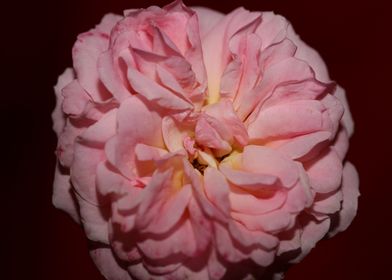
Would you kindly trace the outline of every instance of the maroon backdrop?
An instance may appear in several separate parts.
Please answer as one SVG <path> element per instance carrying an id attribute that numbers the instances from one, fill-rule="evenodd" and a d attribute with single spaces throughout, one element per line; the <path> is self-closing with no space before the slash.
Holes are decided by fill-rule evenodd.
<path id="1" fill-rule="evenodd" d="M 51 128 L 50 114 L 55 102 L 52 88 L 63 69 L 71 64 L 71 48 L 78 34 L 89 29 L 99 22 L 102 15 L 109 11 L 119 13 L 126 8 L 146 7 L 153 4 L 162 5 L 168 1 L 135 0 L 131 1 L 62 0 L 52 1 L 14 1 L 2 4 L 2 53 L 2 80 L 1 116 L 2 140 L 6 141 L 2 148 L 5 178 L 2 182 L 2 205 L 6 208 L 3 212 L 2 231 L 6 236 L 2 240 L 7 250 L 6 279 L 102 279 L 89 258 L 86 241 L 82 231 L 67 215 L 51 206 L 51 192 L 55 160 L 54 153 L 56 140 Z M 392 233 L 389 227 L 392 217 L 391 205 L 392 187 L 390 177 L 391 139 L 388 134 L 392 128 L 391 105 L 391 18 L 387 1 L 344 1 L 284 0 L 234 1 L 197 1 L 185 0 L 185 4 L 207 6 L 224 12 L 228 12 L 241 5 L 250 10 L 272 10 L 287 17 L 304 40 L 319 51 L 328 64 L 332 78 L 339 82 L 346 90 L 356 124 L 356 128 L 348 157 L 358 167 L 361 183 L 360 187 L 361 193 L 358 215 L 349 229 L 330 240 L 323 240 L 302 263 L 290 269 L 287 275 L 287 280 L 304 279 L 387 279 L 391 269 L 391 243 Z"/>

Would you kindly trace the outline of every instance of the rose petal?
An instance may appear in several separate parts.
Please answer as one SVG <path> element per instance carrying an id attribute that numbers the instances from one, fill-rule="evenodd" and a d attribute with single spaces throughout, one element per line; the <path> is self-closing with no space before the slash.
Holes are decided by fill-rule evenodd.
<path id="1" fill-rule="evenodd" d="M 288 158 L 282 154 L 270 148 L 261 146 L 251 145 L 247 145 L 244 149 L 242 157 L 242 165 L 244 170 L 256 173 L 265 174 L 275 176 L 279 178 L 282 186 L 286 187 L 290 187 L 294 185 L 298 178 L 298 171 L 296 166 L 293 161 Z"/>
<path id="2" fill-rule="evenodd" d="M 327 193 L 331 192 L 335 190 L 339 187 L 341 183 L 342 173 L 342 164 L 340 159 L 336 153 L 333 149 L 327 149 L 318 157 L 305 164 L 305 168 L 309 176 L 311 187 L 318 192 L 323 193 Z"/>

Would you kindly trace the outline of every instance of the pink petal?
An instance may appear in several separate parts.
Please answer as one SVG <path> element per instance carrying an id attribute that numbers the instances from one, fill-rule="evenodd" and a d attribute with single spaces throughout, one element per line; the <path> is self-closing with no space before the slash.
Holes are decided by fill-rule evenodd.
<path id="1" fill-rule="evenodd" d="M 347 153 L 349 146 L 349 137 L 346 129 L 340 129 L 337 134 L 333 145 L 332 147 L 342 161 L 343 161 Z"/>
<path id="2" fill-rule="evenodd" d="M 337 228 L 331 233 L 332 236 L 339 232 L 346 230 L 351 223 L 357 213 L 359 192 L 359 177 L 357 172 L 354 166 L 349 162 L 347 162 L 344 167 L 343 171 L 342 190 L 343 196 L 342 209 L 339 215 L 339 224 Z"/>
<path id="3" fill-rule="evenodd" d="M 96 30 L 108 35 L 110 35 L 111 32 L 114 26 L 123 18 L 122 16 L 110 13 L 105 15 L 104 16 L 101 21 L 95 28 Z"/>
<path id="4" fill-rule="evenodd" d="M 208 272 L 210 279 L 214 280 L 218 280 L 222 278 L 225 274 L 227 269 L 224 264 L 221 263 L 223 262 L 220 262 L 215 248 L 212 248 L 208 261 Z"/>
<path id="5" fill-rule="evenodd" d="M 100 205 L 99 199 L 97 195 L 96 184 L 96 170 L 99 163 L 105 160 L 104 153 L 102 149 L 90 147 L 77 142 L 75 144 L 75 148 L 74 159 L 71 168 L 71 177 L 72 183 L 75 189 L 80 196 L 91 204 L 96 205 Z"/>
<path id="6" fill-rule="evenodd" d="M 204 37 L 202 43 L 204 61 L 206 68 L 208 80 L 208 88 L 210 96 L 214 96 L 219 95 L 220 87 L 220 81 L 225 68 L 230 59 L 230 53 L 227 47 L 228 41 L 234 34 L 243 28 L 260 19 L 260 13 L 251 13 L 240 7 L 221 19 Z"/>
<path id="7" fill-rule="evenodd" d="M 68 118 L 63 129 L 58 138 L 58 143 L 56 151 L 56 154 L 61 164 L 66 167 L 70 167 L 72 163 L 74 155 L 74 146 L 76 138 L 87 128 L 90 123 L 84 120 L 77 120 Z"/>
<path id="8" fill-rule="evenodd" d="M 241 146 L 245 146 L 248 142 L 248 134 L 245 126 L 241 120 L 238 117 L 235 112 L 233 107 L 232 102 L 226 99 L 222 99 L 222 100 L 218 102 L 204 107 L 205 112 L 209 115 L 222 122 L 217 128 L 224 126 L 225 130 L 226 130 L 230 133 L 228 137 L 224 138 L 228 141 L 233 141 L 230 139 L 234 139 L 237 145 Z"/>
<path id="9" fill-rule="evenodd" d="M 265 70 L 262 80 L 260 82 L 259 86 L 248 92 L 244 93 L 243 102 L 236 107 L 235 108 L 240 119 L 244 119 L 251 113 L 257 115 L 263 103 L 262 101 L 267 99 L 272 95 L 274 90 L 280 86 L 290 83 L 300 82 L 304 80 L 310 79 L 314 77 L 313 71 L 308 64 L 300 60 L 291 57 L 273 65 Z"/>
<path id="10" fill-rule="evenodd" d="M 77 40 L 73 48 L 73 64 L 77 78 L 81 85 L 91 97 L 95 101 L 99 102 L 107 99 L 111 96 L 100 80 L 98 72 L 98 59 L 101 54 L 109 48 L 109 35 L 95 30 L 90 31 L 79 35 Z"/>
<path id="11" fill-rule="evenodd" d="M 327 233 L 330 226 L 330 219 L 327 218 L 321 221 L 310 220 L 310 219 L 303 224 L 303 230 L 301 236 L 301 254 L 297 258 L 293 260 L 294 264 L 300 261 L 311 251 L 318 241 L 320 241 Z"/>
<path id="12" fill-rule="evenodd" d="M 173 118 L 169 116 L 165 116 L 162 120 L 162 132 L 164 141 L 167 148 L 170 152 L 175 152 L 179 151 L 184 150 L 183 142 L 185 138 L 188 134 L 187 130 L 181 124 L 176 122 Z"/>
<path id="13" fill-rule="evenodd" d="M 330 80 L 327 69 L 326 65 L 318 52 L 303 42 L 300 38 L 295 32 L 292 26 L 290 24 L 287 29 L 287 35 L 289 39 L 293 41 L 298 48 L 295 56 L 299 59 L 306 61 L 314 70 L 316 79 L 323 82 L 329 82 Z"/>
<path id="14" fill-rule="evenodd" d="M 198 19 L 200 34 L 201 38 L 202 38 L 225 16 L 223 13 L 204 7 L 191 7 L 191 9 L 195 11 L 198 17 Z"/>
<path id="15" fill-rule="evenodd" d="M 339 187 L 341 183 L 342 173 L 342 164 L 340 159 L 336 153 L 333 149 L 329 149 L 324 152 L 319 157 L 312 160 L 305 165 L 308 175 L 310 180 L 311 186 L 314 190 L 320 193 L 326 193 L 331 192 L 335 190 Z"/>
<path id="16" fill-rule="evenodd" d="M 267 108 L 274 105 L 283 103 L 292 102 L 298 100 L 315 100 L 327 91 L 333 88 L 334 84 L 325 84 L 320 82 L 314 78 L 309 79 L 305 80 L 299 82 L 282 85 L 275 89 L 272 95 L 267 99 L 263 105 L 263 108 Z"/>
<path id="17" fill-rule="evenodd" d="M 350 138 L 354 131 L 354 124 L 352 116 L 350 112 L 350 111 L 345 91 L 342 87 L 338 86 L 337 87 L 336 91 L 334 95 L 338 98 L 343 105 L 344 107 L 344 113 L 342 119 L 342 123 L 345 128 L 347 130 L 348 138 L 349 136 Z"/>
<path id="18" fill-rule="evenodd" d="M 116 131 L 117 113 L 118 109 L 113 109 L 102 116 L 99 121 L 88 127 L 80 136 L 82 140 L 90 143 L 91 144 L 96 144 L 98 143 L 103 145 L 105 143 L 112 137 L 115 135 Z"/>
<path id="19" fill-rule="evenodd" d="M 240 261 L 246 259 L 247 256 L 242 252 L 236 248 L 230 235 L 228 230 L 218 223 L 214 223 L 214 230 L 216 238 L 215 241 L 215 245 L 217 250 L 219 254 L 224 260 L 235 263 Z"/>
<path id="20" fill-rule="evenodd" d="M 215 128 L 217 123 L 216 119 L 202 115 L 198 120 L 195 128 L 196 142 L 200 145 L 214 149 L 218 150 L 222 150 L 222 154 L 229 153 L 232 149 L 229 143 L 223 139 L 219 133 Z"/>
<path id="21" fill-rule="evenodd" d="M 253 231 L 261 231 L 274 233 L 275 232 L 280 231 L 286 228 L 291 224 L 292 220 L 292 216 L 285 211 L 277 210 L 278 211 L 273 211 L 263 214 L 257 215 L 253 215 L 245 214 L 242 212 L 233 212 L 232 215 L 233 219 L 243 224 L 248 230 Z"/>
<path id="22" fill-rule="evenodd" d="M 189 220 L 185 220 L 184 222 L 177 224 L 175 228 L 170 232 L 165 235 L 163 239 L 161 238 L 158 239 L 148 238 L 138 243 L 138 246 L 143 254 L 148 258 L 155 259 L 163 259 L 173 255 L 180 254 L 187 256 L 193 256 L 196 251 L 196 244 L 192 226 Z"/>
<path id="23" fill-rule="evenodd" d="M 112 49 L 110 49 L 100 54 L 99 58 L 97 63 L 98 75 L 100 79 L 104 85 L 108 90 L 117 100 L 121 102 L 130 96 L 131 94 L 122 76 L 126 75 L 126 70 L 120 68 L 119 63 L 115 62 L 114 54 Z"/>
<path id="24" fill-rule="evenodd" d="M 295 160 L 301 159 L 305 157 L 309 157 L 312 152 L 316 150 L 320 146 L 321 146 L 327 142 L 331 136 L 331 133 L 327 131 L 320 131 L 314 132 L 309 134 L 298 136 L 291 139 L 285 140 L 277 147 L 274 148 L 292 159 Z M 268 145 L 274 145 L 273 142 Z"/>
<path id="25" fill-rule="evenodd" d="M 341 203 L 343 199 L 343 195 L 341 191 L 339 190 L 331 194 L 320 194 L 316 199 L 312 207 L 313 210 L 319 213 L 328 214 L 332 214 L 340 210 L 341 208 Z"/>
<path id="26" fill-rule="evenodd" d="M 283 17 L 279 15 L 276 15 L 272 12 L 262 12 L 262 21 L 260 25 L 255 32 L 263 41 L 263 49 L 264 49 L 271 45 L 279 42 L 283 40 L 286 35 L 289 22 Z"/>
<path id="27" fill-rule="evenodd" d="M 307 101 L 296 101 L 279 105 L 277 105 L 261 111 L 253 122 L 249 124 L 248 131 L 250 139 L 286 138 L 289 138 L 317 131 L 322 128 L 322 115 L 323 105 L 318 101 L 309 100 Z"/>
<path id="28" fill-rule="evenodd" d="M 142 101 L 136 96 L 132 96 L 120 104 L 117 116 L 117 135 L 108 141 L 105 147 L 105 152 L 108 160 L 126 176 L 132 179 L 135 175 L 134 154 L 134 150 L 137 143 L 143 143 L 147 145 L 163 148 L 164 146 L 161 133 L 161 118 L 157 113 L 153 111 Z"/>
<path id="29" fill-rule="evenodd" d="M 215 168 L 207 167 L 204 173 L 204 187 L 206 194 L 208 198 L 216 207 L 222 211 L 225 216 L 229 215 L 230 207 L 229 197 L 228 195 L 229 191 L 229 187 L 227 182 L 222 174 Z"/>
<path id="30" fill-rule="evenodd" d="M 252 215 L 256 215 L 266 213 L 273 210 L 280 208 L 286 200 L 286 194 L 282 191 L 274 191 L 272 194 L 268 193 L 268 196 L 263 197 L 261 196 L 256 196 L 244 190 L 237 188 L 232 187 L 232 190 L 229 194 L 229 198 L 232 210 L 239 213 L 244 213 Z"/>
<path id="31" fill-rule="evenodd" d="M 55 107 L 51 116 L 52 117 L 53 125 L 53 129 L 58 137 L 65 125 L 65 116 L 62 110 L 63 97 L 62 93 L 62 89 L 74 79 L 74 73 L 73 69 L 69 68 L 67 68 L 58 78 L 56 86 L 54 88 L 55 93 L 56 97 L 56 103 Z"/>
<path id="32" fill-rule="evenodd" d="M 275 176 L 279 178 L 282 186 L 286 187 L 290 187 L 294 185 L 298 179 L 298 171 L 297 167 L 291 159 L 273 149 L 263 146 L 249 145 L 244 148 L 244 151 L 242 157 L 242 165 L 244 170 L 251 172 L 270 175 Z"/>
<path id="33" fill-rule="evenodd" d="M 262 231 L 250 231 L 241 223 L 234 220 L 229 224 L 229 229 L 232 236 L 238 243 L 245 247 L 250 247 L 254 246 L 259 247 L 272 252 L 275 247 L 276 248 L 279 243 L 279 239 L 273 235 Z"/>
<path id="34" fill-rule="evenodd" d="M 58 163 L 56 165 L 53 187 L 52 203 L 55 207 L 64 211 L 72 217 L 75 222 L 80 223 L 80 218 L 79 216 L 77 202 L 71 184 L 70 180 L 69 171 L 64 168 Z"/>
<path id="35" fill-rule="evenodd" d="M 230 182 L 241 188 L 245 190 L 253 191 L 257 191 L 258 189 L 262 189 L 266 187 L 275 185 L 277 181 L 277 177 L 266 174 L 251 173 L 245 171 L 237 170 L 221 165 L 219 169 L 225 176 Z"/>
<path id="36" fill-rule="evenodd" d="M 196 250 L 199 255 L 206 250 L 210 244 L 212 237 L 212 220 L 207 217 L 202 208 L 196 200 L 194 196 L 192 196 L 189 203 L 188 207 L 189 219 L 191 223 L 193 232 L 195 240 L 194 240 L 197 249 Z"/>
<path id="37" fill-rule="evenodd" d="M 77 80 L 75 80 L 69 84 L 65 87 L 63 88 L 62 93 L 64 100 L 62 106 L 63 111 L 67 114 L 76 116 L 81 115 L 84 111 L 86 107 L 88 102 L 92 100 L 90 98 L 88 95 L 83 88 L 82 88 Z"/>
<path id="38" fill-rule="evenodd" d="M 115 258 L 111 249 L 106 247 L 92 249 L 90 252 L 91 257 L 96 265 L 99 269 L 102 274 L 108 279 L 125 280 L 131 280 L 132 278 L 124 268 L 120 266 Z"/>
<path id="39" fill-rule="evenodd" d="M 78 202 L 80 214 L 80 220 L 83 225 L 84 232 L 89 240 L 100 242 L 105 244 L 109 244 L 108 223 L 108 218 L 110 211 L 110 206 L 108 205 L 100 207 L 94 205 L 87 201 L 83 198 L 76 192 L 76 198 Z"/>
<path id="40" fill-rule="evenodd" d="M 128 72 L 128 78 L 130 83 L 134 90 L 140 94 L 149 101 L 158 105 L 163 108 L 170 110 L 178 111 L 182 111 L 192 109 L 192 104 L 179 97 L 172 92 L 159 85 L 146 77 L 139 72 L 129 67 Z"/>

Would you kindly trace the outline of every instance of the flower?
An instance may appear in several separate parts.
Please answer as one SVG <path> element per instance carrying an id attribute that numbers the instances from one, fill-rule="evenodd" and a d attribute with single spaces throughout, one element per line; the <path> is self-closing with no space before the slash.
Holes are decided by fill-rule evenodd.
<path id="1" fill-rule="evenodd" d="M 101 272 L 107 279 L 197 279 L 252 279 L 267 275 L 280 276 L 277 264 L 298 262 L 325 236 L 331 236 L 348 227 L 357 212 L 358 176 L 353 165 L 345 160 L 349 138 L 353 132 L 353 124 L 343 89 L 330 79 L 325 65 L 318 53 L 302 42 L 286 19 L 271 12 L 252 12 L 239 8 L 227 15 L 204 8 L 187 8 L 180 0 L 166 6 L 124 11 L 124 16 L 109 14 L 93 29 L 79 36 L 73 48 L 73 69 L 68 69 L 60 76 L 56 88 L 57 104 L 52 116 L 58 140 L 53 202 L 55 206 L 69 213 L 83 228 L 92 245 L 90 253 Z"/>

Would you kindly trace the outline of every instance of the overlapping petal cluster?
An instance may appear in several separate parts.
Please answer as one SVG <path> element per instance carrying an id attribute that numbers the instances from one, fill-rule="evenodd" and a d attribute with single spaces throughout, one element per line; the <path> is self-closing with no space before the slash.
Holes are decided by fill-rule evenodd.
<path id="1" fill-rule="evenodd" d="M 204 8 L 189 9 L 179 0 L 161 9 L 157 7 L 125 11 L 123 16 L 109 14 L 93 29 L 79 36 L 73 48 L 73 69 L 68 69 L 60 76 L 56 88 L 57 104 L 53 113 L 54 129 L 58 136 L 57 163 L 54 186 L 54 204 L 67 212 L 81 225 L 92 244 L 91 256 L 106 279 L 247 279 L 260 277 L 278 262 L 298 262 L 323 237 L 344 230 L 356 214 L 358 191 L 358 177 L 354 167 L 344 160 L 353 126 L 343 89 L 330 80 L 324 63 L 316 52 L 301 41 L 285 18 L 269 12 L 251 12 L 240 8 L 226 15 Z"/>

